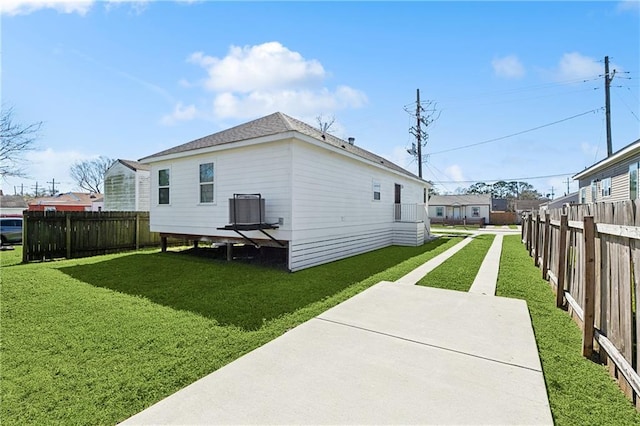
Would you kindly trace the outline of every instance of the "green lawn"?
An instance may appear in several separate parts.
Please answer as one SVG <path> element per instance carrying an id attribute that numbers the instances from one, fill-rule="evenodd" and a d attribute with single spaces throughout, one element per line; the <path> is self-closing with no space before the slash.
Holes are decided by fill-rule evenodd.
<path id="1" fill-rule="evenodd" d="M 1 396 L 0 418 L 4 424 L 114 424 L 138 412 L 166 396 L 382 280 L 393 281 L 458 242 L 459 238 L 441 238 L 421 247 L 391 247 L 291 274 L 286 272 L 252 265 L 215 261 L 173 253 L 149 251 L 34 264 L 19 264 L 22 250 L 0 252 L 1 282 L 0 296 Z"/>
<path id="2" fill-rule="evenodd" d="M 548 283 L 541 278 L 540 270 L 534 266 L 518 235 L 504 237 L 497 291 L 498 296 L 526 299 L 531 317 L 541 361 L 553 416 L 557 425 L 640 425 L 640 416 L 610 377 L 605 367 L 594 363 L 581 356 L 581 332 L 566 312 L 555 307 L 555 297 Z"/>
<path id="3" fill-rule="evenodd" d="M 428 274 L 416 284 L 418 285 L 462 291 L 468 291 L 472 284 L 476 276 L 482 262 L 496 235 L 488 234 L 475 237 L 470 243 L 449 259 Z"/>

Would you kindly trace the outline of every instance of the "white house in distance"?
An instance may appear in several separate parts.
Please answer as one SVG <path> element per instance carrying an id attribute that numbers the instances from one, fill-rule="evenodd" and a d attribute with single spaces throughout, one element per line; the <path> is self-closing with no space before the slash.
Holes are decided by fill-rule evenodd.
<path id="1" fill-rule="evenodd" d="M 491 194 L 465 194 L 463 195 L 433 195 L 429 200 L 429 217 L 432 223 L 443 223 L 454 224 L 466 222 L 467 223 L 481 223 L 484 219 L 484 224 L 489 223 L 492 201 Z"/>
<path id="2" fill-rule="evenodd" d="M 608 202 L 614 202 L 640 198 L 639 172 L 640 162 L 640 139 L 639 139 L 572 177 L 579 182 L 579 203 Z"/>
<path id="3" fill-rule="evenodd" d="M 164 238 L 171 237 L 221 243 L 250 243 L 260 246 L 281 247 L 287 251 L 288 270 L 295 271 L 391 245 L 417 246 L 423 244 L 428 235 L 428 219 L 426 215 L 426 194 L 430 184 L 408 171 L 370 152 L 356 146 L 353 138 L 345 141 L 279 112 L 143 158 L 139 161 L 151 166 L 151 185 L 150 228 Z"/>
<path id="4" fill-rule="evenodd" d="M 105 174 L 104 185 L 104 211 L 149 211 L 150 199 L 150 169 L 149 165 L 140 163 L 136 161 L 118 159 L 108 168 Z"/>

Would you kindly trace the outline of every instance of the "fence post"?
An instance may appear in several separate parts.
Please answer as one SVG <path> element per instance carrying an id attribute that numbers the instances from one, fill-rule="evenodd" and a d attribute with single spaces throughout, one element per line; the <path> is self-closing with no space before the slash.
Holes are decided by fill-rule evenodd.
<path id="1" fill-rule="evenodd" d="M 22 242 L 23 249 L 22 258 L 22 262 L 27 263 L 29 258 L 29 254 L 28 227 L 27 229 L 28 223 L 28 215 L 27 211 L 23 211 L 23 219 Z"/>
<path id="2" fill-rule="evenodd" d="M 531 213 L 530 212 L 527 216 L 527 248 L 529 255 L 530 256 L 531 256 L 532 244 L 532 222 L 533 218 Z"/>
<path id="3" fill-rule="evenodd" d="M 139 251 L 140 243 L 140 212 L 136 212 L 135 217 L 135 249 Z"/>
<path id="4" fill-rule="evenodd" d="M 538 212 L 536 214 L 535 236 L 535 244 L 534 249 L 535 253 L 534 260 L 534 265 L 539 268 L 539 259 L 540 249 L 539 245 L 540 223 L 540 216 Z"/>
<path id="5" fill-rule="evenodd" d="M 71 249 L 71 220 L 70 213 L 66 211 L 65 215 L 66 223 L 66 241 L 65 239 L 66 247 L 66 257 L 67 259 L 71 259 L 72 250 Z"/>
<path id="6" fill-rule="evenodd" d="M 585 283 L 584 292 L 584 299 L 583 344 L 582 353 L 584 357 L 591 358 L 593 354 L 594 324 L 595 305 L 594 301 L 595 297 L 595 226 L 593 216 L 585 216 L 583 220 L 584 228 L 583 227 L 584 243 L 584 263 L 585 267 L 584 274 Z"/>
<path id="7" fill-rule="evenodd" d="M 564 302 L 564 291 L 566 271 L 566 260 L 567 242 L 568 220 L 568 215 L 562 214 L 560 221 L 559 249 L 558 256 L 557 279 L 556 306 L 559 308 L 563 306 Z"/>
<path id="8" fill-rule="evenodd" d="M 549 263 L 550 231 L 550 215 L 548 211 L 545 214 L 545 221 L 544 230 L 543 247 L 542 256 L 543 260 L 542 271 L 542 275 L 543 279 L 547 280 L 547 275 Z"/>

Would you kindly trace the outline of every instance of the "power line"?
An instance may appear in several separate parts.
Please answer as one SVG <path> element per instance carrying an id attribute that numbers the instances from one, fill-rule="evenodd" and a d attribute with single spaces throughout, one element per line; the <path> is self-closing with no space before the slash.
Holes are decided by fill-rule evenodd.
<path id="1" fill-rule="evenodd" d="M 485 144 L 502 140 L 537 130 L 557 124 L 592 113 L 594 113 L 598 111 L 602 111 L 603 108 L 599 108 L 588 111 L 569 117 L 550 123 L 549 123 L 529 129 L 504 136 L 475 143 L 471 144 L 430 153 L 430 155 L 433 155 L 460 150 Z"/>
<path id="2" fill-rule="evenodd" d="M 440 181 L 436 183 L 444 183 L 448 184 L 457 183 L 465 183 L 488 182 L 493 182 L 504 181 L 508 182 L 515 181 L 519 181 L 534 180 L 548 178 L 558 177 L 571 176 L 575 175 L 575 172 L 569 172 L 571 173 L 566 173 L 550 175 L 536 176 L 523 177 L 490 179 L 462 180 L 456 181 Z"/>

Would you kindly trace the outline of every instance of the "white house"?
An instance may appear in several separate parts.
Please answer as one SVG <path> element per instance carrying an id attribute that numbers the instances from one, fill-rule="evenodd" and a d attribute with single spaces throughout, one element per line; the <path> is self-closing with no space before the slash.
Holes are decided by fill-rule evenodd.
<path id="1" fill-rule="evenodd" d="M 150 170 L 149 165 L 140 163 L 136 161 L 118 159 L 109 167 L 105 174 L 104 185 L 104 211 L 149 211 L 150 199 Z"/>
<path id="2" fill-rule="evenodd" d="M 490 194 L 466 194 L 462 195 L 433 195 L 429 200 L 429 217 L 432 223 L 447 223 L 451 224 L 467 222 L 468 223 L 480 223 L 483 219 L 485 224 L 489 222 L 492 203 L 492 199 Z"/>
<path id="3" fill-rule="evenodd" d="M 151 189 L 150 222 L 151 231 L 161 233 L 162 237 L 176 236 L 197 241 L 209 241 L 228 244 L 247 242 L 257 245 L 281 247 L 286 250 L 289 270 L 294 271 L 391 245 L 422 245 L 428 235 L 428 220 L 426 216 L 426 195 L 429 184 L 401 167 L 355 145 L 354 140 L 344 141 L 282 113 L 275 113 L 261 118 L 146 157 L 139 161 L 151 165 Z M 252 197 L 233 194 L 259 194 L 265 205 L 261 208 L 256 196 L 250 203 L 255 209 L 251 220 L 238 220 L 246 211 L 230 213 L 234 206 L 239 206 Z"/>
<path id="4" fill-rule="evenodd" d="M 621 201 L 640 198 L 639 174 L 638 170 L 640 166 L 640 139 L 639 139 L 572 177 L 579 182 L 579 203 L 608 202 Z"/>

